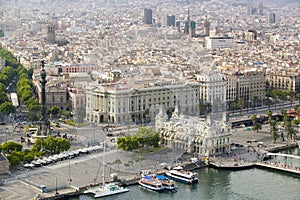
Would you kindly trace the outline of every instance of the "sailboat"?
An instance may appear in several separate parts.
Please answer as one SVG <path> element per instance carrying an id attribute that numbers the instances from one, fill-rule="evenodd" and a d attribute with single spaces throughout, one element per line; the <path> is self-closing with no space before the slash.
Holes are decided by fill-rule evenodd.
<path id="1" fill-rule="evenodd" d="M 88 189 L 89 190 L 84 191 L 84 195 L 85 194 L 91 193 L 94 194 L 94 198 L 98 198 L 108 196 L 114 195 L 122 193 L 129 192 L 129 189 L 122 187 L 121 187 L 116 183 L 111 183 L 105 184 L 104 177 L 104 171 L 105 161 L 104 163 L 105 157 L 105 147 L 106 145 L 104 141 L 104 147 L 103 164 L 103 171 L 102 178 L 103 178 L 102 182 L 102 186 L 97 187 Z"/>

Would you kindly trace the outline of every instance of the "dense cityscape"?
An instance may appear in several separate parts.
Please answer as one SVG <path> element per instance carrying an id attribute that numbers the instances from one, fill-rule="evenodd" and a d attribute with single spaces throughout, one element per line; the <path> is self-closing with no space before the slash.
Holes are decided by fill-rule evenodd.
<path id="1" fill-rule="evenodd" d="M 149 189 L 148 178 L 154 183 L 153 177 L 139 179 L 139 173 L 152 171 L 163 173 L 179 162 L 189 175 L 193 184 L 202 180 L 191 170 L 201 169 L 207 166 L 231 169 L 257 167 L 273 168 L 293 174 L 299 181 L 300 165 L 299 151 L 292 156 L 278 151 L 300 147 L 299 137 L 300 67 L 300 2 L 296 0 L 155 0 L 151 1 L 127 0 L 0 0 L 0 123 L 0 169 L 0 199 L 61 199 L 82 194 L 84 190 L 94 194 L 96 198 L 101 196 L 98 191 L 88 187 L 118 179 L 125 187 L 134 183 Z M 166 189 L 162 182 L 155 179 L 158 183 L 150 190 Z M 164 173 L 170 178 L 179 171 L 173 169 Z M 23 188 L 15 194 L 10 192 L 13 185 Z M 114 185 L 110 185 L 110 190 L 121 189 Z M 279 154 L 283 159 L 278 161 Z M 211 196 L 206 198 L 219 199 Z"/>

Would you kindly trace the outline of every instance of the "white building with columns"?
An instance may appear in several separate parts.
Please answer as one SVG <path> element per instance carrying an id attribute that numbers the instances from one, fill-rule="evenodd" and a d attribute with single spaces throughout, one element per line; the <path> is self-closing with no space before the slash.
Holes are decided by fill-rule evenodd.
<path id="1" fill-rule="evenodd" d="M 148 74 L 131 77 L 127 77 L 123 78 L 117 82 L 111 83 L 105 83 L 92 86 L 87 88 L 86 93 L 86 120 L 90 122 L 99 123 L 103 122 L 123 124 L 130 122 L 138 124 L 154 122 L 155 117 L 158 112 L 160 105 L 164 106 L 170 116 L 174 109 L 177 101 L 179 101 L 184 114 L 195 115 L 199 115 L 199 83 L 195 82 L 187 83 L 189 82 L 181 80 L 177 77 L 167 76 L 157 76 Z"/>

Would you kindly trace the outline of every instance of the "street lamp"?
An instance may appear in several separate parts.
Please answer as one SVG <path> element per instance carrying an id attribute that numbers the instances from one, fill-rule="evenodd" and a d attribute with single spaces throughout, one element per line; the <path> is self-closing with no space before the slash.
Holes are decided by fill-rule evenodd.
<path id="1" fill-rule="evenodd" d="M 55 179 L 55 186 L 56 184 L 55 191 L 55 195 L 58 195 L 59 194 L 57 190 L 57 176 Z"/>

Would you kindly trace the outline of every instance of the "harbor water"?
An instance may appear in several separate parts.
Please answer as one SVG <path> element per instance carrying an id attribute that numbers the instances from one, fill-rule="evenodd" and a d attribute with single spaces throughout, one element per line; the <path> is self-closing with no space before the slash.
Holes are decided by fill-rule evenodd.
<path id="1" fill-rule="evenodd" d="M 298 176 L 276 171 L 256 168 L 238 171 L 232 171 L 209 168 L 202 168 L 204 169 L 198 170 L 199 184 L 191 185 L 182 184 L 177 182 L 178 188 L 178 192 L 166 192 L 160 193 L 147 190 L 138 186 L 129 186 L 130 192 L 124 194 L 116 195 L 109 197 L 101 198 L 107 200 L 130 200 L 134 199 L 149 200 L 164 199 L 169 200 L 174 199 L 178 200 L 195 199 L 200 199 L 204 200 L 208 199 L 225 200 L 286 200 L 284 199 L 293 200 L 300 199 L 300 177 Z M 92 200 L 94 196 L 88 195 L 82 195 L 75 198 L 71 198 L 71 200 Z M 295 155 L 300 155 L 299 149 L 298 148 L 281 153 L 287 153 Z"/>

